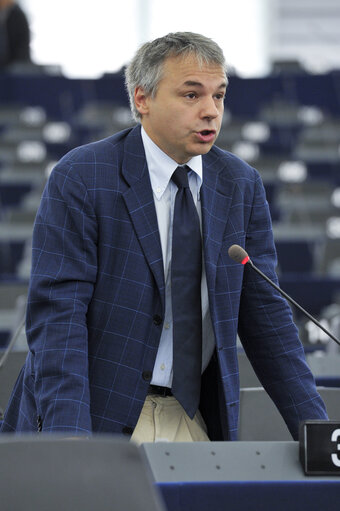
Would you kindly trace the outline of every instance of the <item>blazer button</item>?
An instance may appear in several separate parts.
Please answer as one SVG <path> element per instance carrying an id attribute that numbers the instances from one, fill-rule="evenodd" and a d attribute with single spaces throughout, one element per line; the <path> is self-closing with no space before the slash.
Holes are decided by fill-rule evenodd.
<path id="1" fill-rule="evenodd" d="M 37 428 L 38 432 L 42 432 L 42 420 L 40 416 L 38 416 L 37 419 Z"/>
<path id="2" fill-rule="evenodd" d="M 126 426 L 125 425 L 122 429 L 122 433 L 126 435 L 132 435 L 133 431 L 133 428 Z"/>
<path id="3" fill-rule="evenodd" d="M 154 325 L 158 326 L 161 325 L 162 321 L 162 317 L 160 315 L 156 314 L 153 317 L 153 321 Z"/>
<path id="4" fill-rule="evenodd" d="M 150 381 L 152 377 L 152 372 L 150 371 L 143 371 L 142 376 L 143 380 L 148 381 Z"/>

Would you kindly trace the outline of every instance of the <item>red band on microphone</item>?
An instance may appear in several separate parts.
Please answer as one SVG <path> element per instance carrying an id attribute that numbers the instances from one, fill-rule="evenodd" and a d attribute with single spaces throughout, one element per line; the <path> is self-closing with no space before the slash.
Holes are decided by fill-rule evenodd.
<path id="1" fill-rule="evenodd" d="M 242 265 L 245 265 L 249 260 L 250 259 L 248 255 L 241 261 Z"/>

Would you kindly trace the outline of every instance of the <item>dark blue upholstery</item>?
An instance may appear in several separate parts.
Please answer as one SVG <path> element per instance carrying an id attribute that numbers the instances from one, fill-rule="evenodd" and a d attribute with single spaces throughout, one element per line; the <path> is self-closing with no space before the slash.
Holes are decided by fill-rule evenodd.
<path id="1" fill-rule="evenodd" d="M 174 483 L 164 483 L 158 484 L 166 504 L 168 511 L 186 511 L 190 510 L 201 511 L 219 511 L 223 510 L 242 511 L 298 511 L 302 510 L 315 511 L 325 510 L 330 511 L 339 511 L 340 482 L 336 477 L 333 481 L 294 481 L 283 482 L 251 481 L 247 482 L 241 481 L 213 482 L 192 483 L 188 482 Z"/>

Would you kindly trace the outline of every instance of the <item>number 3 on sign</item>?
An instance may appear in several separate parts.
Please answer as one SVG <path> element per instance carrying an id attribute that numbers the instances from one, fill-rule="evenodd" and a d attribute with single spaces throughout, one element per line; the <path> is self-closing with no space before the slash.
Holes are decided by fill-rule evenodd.
<path id="1" fill-rule="evenodd" d="M 331 454 L 331 458 L 334 465 L 338 467 L 340 467 L 340 459 L 337 454 Z M 336 442 L 340 436 L 340 429 L 335 429 L 332 434 L 331 439 L 332 442 Z M 337 446 L 337 450 L 340 451 L 340 445 L 338 442 Z"/>

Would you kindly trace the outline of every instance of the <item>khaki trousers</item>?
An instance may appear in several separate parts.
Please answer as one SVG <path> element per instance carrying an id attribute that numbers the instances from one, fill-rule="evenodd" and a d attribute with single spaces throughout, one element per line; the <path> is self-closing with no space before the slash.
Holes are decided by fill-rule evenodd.
<path id="1" fill-rule="evenodd" d="M 156 395 L 148 395 L 143 406 L 140 416 L 132 436 L 131 440 L 138 444 L 146 442 L 182 442 L 209 441 L 206 426 L 199 411 L 198 410 L 193 420 L 190 419 L 176 399 L 172 396 L 164 397 Z"/>

